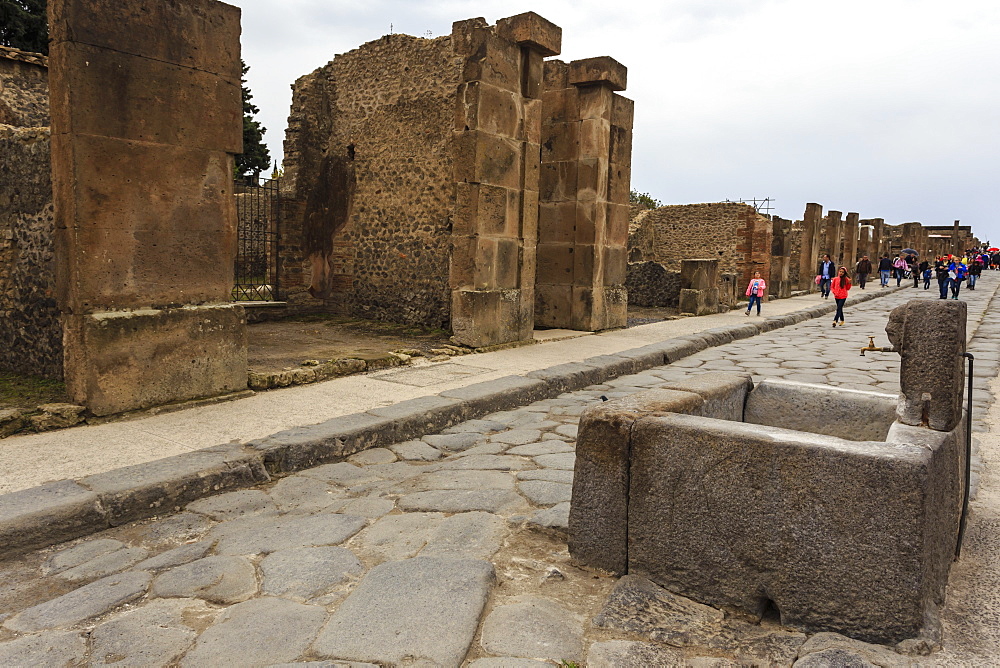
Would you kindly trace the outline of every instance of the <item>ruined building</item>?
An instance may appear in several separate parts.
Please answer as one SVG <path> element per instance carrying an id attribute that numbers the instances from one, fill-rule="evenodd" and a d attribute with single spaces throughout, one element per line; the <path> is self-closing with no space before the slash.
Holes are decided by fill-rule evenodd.
<path id="1" fill-rule="evenodd" d="M 289 303 L 393 321 L 452 329 L 457 340 L 472 347 L 529 339 L 536 320 L 548 326 L 596 329 L 625 325 L 624 257 L 632 114 L 631 102 L 613 92 L 625 87 L 625 68 L 607 57 L 566 63 L 543 60 L 560 52 L 561 29 L 534 13 L 525 13 L 488 25 L 482 18 L 456 22 L 451 35 L 432 39 L 390 34 L 343 55 L 296 82 L 285 144 L 285 176 L 281 280 Z M 539 257 L 545 257 L 543 270 L 535 275 Z"/>

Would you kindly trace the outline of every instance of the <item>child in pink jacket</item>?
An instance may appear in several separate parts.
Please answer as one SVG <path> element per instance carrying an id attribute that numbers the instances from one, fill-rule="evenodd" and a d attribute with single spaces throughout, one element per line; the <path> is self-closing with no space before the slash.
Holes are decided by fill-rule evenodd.
<path id="1" fill-rule="evenodd" d="M 745 315 L 749 317 L 752 306 L 756 303 L 757 311 L 756 315 L 760 316 L 762 298 L 766 289 L 766 283 L 758 270 L 749 283 L 745 293 L 749 298 L 748 306 Z"/>

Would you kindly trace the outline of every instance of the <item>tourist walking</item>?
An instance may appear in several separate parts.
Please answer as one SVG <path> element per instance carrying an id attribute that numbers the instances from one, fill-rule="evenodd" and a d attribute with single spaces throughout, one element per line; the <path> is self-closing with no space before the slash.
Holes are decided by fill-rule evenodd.
<path id="1" fill-rule="evenodd" d="M 837 305 L 837 309 L 833 321 L 833 326 L 836 327 L 839 321 L 841 327 L 844 323 L 844 317 L 843 308 L 848 297 L 848 293 L 852 286 L 846 267 L 841 266 L 836 277 L 832 279 L 830 289 L 834 296 Z"/>
<path id="2" fill-rule="evenodd" d="M 864 255 L 861 260 L 857 264 L 855 270 L 856 275 L 859 287 L 864 291 L 868 275 L 872 272 L 872 264 L 867 255 Z"/>
<path id="3" fill-rule="evenodd" d="M 817 275 L 821 293 L 821 297 L 825 299 L 829 298 L 831 282 L 834 277 L 836 272 L 836 268 L 829 255 L 824 253 L 822 261 L 818 264 Z"/>
<path id="4" fill-rule="evenodd" d="M 968 268 L 968 286 L 970 290 L 975 290 L 975 286 L 983 269 L 983 265 L 977 258 Z"/>
<path id="5" fill-rule="evenodd" d="M 942 261 L 936 264 L 935 269 L 936 278 L 939 285 L 940 294 L 939 299 L 948 299 L 948 292 L 951 281 L 948 268 Z"/>
<path id="6" fill-rule="evenodd" d="M 761 302 L 766 289 L 766 284 L 759 271 L 755 271 L 753 277 L 749 283 L 746 290 L 746 294 L 749 298 L 747 309 L 745 315 L 749 317 L 752 307 L 756 302 L 756 315 L 760 317 L 761 311 Z"/>
<path id="7" fill-rule="evenodd" d="M 881 287 L 887 287 L 890 275 L 893 270 L 893 265 L 889 257 L 888 253 L 885 253 L 879 262 L 879 268 L 878 266 L 881 282 Z"/>
<path id="8" fill-rule="evenodd" d="M 909 262 L 908 263 L 910 274 L 914 282 L 914 287 L 915 289 L 919 287 L 920 274 L 918 262 L 916 257 L 911 256 L 908 258 Z"/>
<path id="9" fill-rule="evenodd" d="M 930 283 L 932 276 L 932 271 L 929 264 L 925 261 L 921 266 L 923 268 L 921 272 L 924 282 L 924 288 L 925 290 L 929 289 Z"/>
<path id="10" fill-rule="evenodd" d="M 893 265 L 895 272 L 895 277 L 897 281 L 897 287 L 899 287 L 907 269 L 907 263 L 901 256 L 897 255 L 893 261 Z"/>
<path id="11" fill-rule="evenodd" d="M 951 280 L 951 286 L 952 299 L 958 300 L 962 282 L 967 279 L 968 273 L 968 268 L 960 259 L 956 258 L 949 266 L 949 277 Z"/>

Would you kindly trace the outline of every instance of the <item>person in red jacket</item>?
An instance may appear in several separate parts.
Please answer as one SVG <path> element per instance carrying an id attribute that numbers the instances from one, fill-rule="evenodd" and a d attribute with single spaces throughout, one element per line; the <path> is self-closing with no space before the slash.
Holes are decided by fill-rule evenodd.
<path id="1" fill-rule="evenodd" d="M 748 306 L 745 315 L 749 316 L 753 305 L 756 301 L 757 314 L 759 317 L 761 310 L 761 301 L 766 289 L 766 284 L 759 271 L 755 272 L 752 280 L 750 281 L 746 290 L 746 294 L 749 298 Z"/>
<path id="2" fill-rule="evenodd" d="M 848 293 L 852 286 L 846 267 L 841 266 L 836 277 L 832 280 L 830 289 L 836 301 L 837 307 L 832 326 L 837 327 L 838 321 L 842 327 L 844 323 L 843 308 L 848 297 Z"/>

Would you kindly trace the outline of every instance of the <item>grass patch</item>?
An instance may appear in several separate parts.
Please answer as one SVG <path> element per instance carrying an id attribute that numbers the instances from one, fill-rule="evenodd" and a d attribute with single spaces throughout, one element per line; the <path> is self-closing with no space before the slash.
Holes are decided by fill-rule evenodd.
<path id="1" fill-rule="evenodd" d="M 0 407 L 8 408 L 12 407 L 28 409 L 35 409 L 39 404 L 54 403 L 68 403 L 64 382 L 39 377 L 0 372 Z"/>

